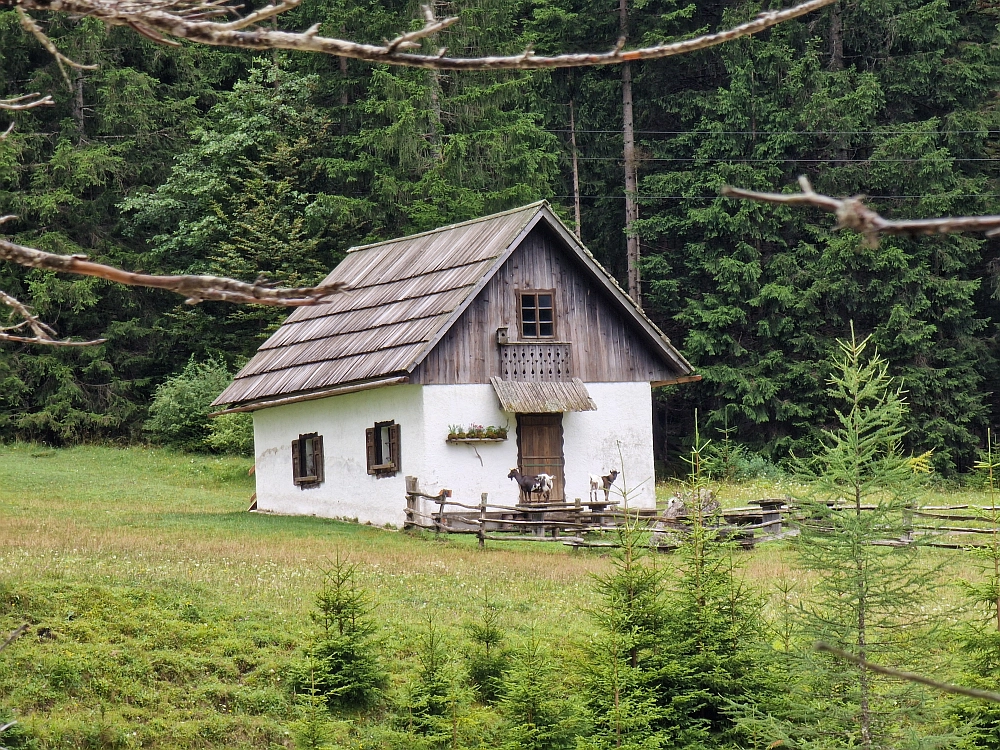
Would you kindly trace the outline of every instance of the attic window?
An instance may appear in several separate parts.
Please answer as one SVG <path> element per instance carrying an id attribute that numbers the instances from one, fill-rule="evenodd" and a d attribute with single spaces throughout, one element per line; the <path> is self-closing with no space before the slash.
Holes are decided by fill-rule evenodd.
<path id="1" fill-rule="evenodd" d="M 324 481 L 324 474 L 323 438 L 316 433 L 300 435 L 297 440 L 293 440 L 291 446 L 294 484 L 302 488 L 315 487 Z"/>
<path id="2" fill-rule="evenodd" d="M 400 471 L 400 426 L 393 421 L 376 422 L 373 428 L 367 428 L 366 435 L 367 470 L 368 474 L 380 477 L 392 476 Z"/>
<path id="3" fill-rule="evenodd" d="M 554 290 L 537 290 L 530 292 L 520 292 L 520 317 L 522 338 L 554 338 Z"/>

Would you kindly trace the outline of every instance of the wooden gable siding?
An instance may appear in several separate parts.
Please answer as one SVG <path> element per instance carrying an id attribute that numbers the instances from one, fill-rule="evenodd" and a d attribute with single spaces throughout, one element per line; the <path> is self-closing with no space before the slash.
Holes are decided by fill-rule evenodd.
<path id="1" fill-rule="evenodd" d="M 675 378 L 679 374 L 661 359 L 612 305 L 605 292 L 591 281 L 575 259 L 562 249 L 560 240 L 547 228 L 539 226 L 528 235 L 444 337 L 411 375 L 410 382 L 426 384 L 489 383 L 492 376 L 502 376 L 500 347 L 495 333 L 499 327 L 508 327 L 510 343 L 547 343 L 547 339 L 521 339 L 519 327 L 518 291 L 534 289 L 555 289 L 556 336 L 551 342 L 569 342 L 572 350 L 572 376 L 587 382 L 653 382 Z"/>

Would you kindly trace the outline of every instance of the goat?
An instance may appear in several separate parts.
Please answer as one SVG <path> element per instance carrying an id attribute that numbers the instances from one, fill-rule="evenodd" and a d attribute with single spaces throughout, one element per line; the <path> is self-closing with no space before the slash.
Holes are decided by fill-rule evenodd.
<path id="1" fill-rule="evenodd" d="M 533 475 L 522 475 L 517 468 L 513 468 L 508 475 L 508 478 L 515 480 L 519 487 L 522 500 L 531 501 L 531 494 L 535 491 L 535 487 L 537 483 L 538 477 Z"/>
<path id="2" fill-rule="evenodd" d="M 598 491 L 602 486 L 602 477 L 598 473 L 589 475 L 590 494 L 589 499 L 592 503 L 596 503 L 598 500 Z"/>
<path id="3" fill-rule="evenodd" d="M 605 501 L 609 501 L 611 487 L 616 480 L 619 474 L 618 470 L 611 470 L 608 475 L 601 476 L 602 486 L 604 491 Z"/>
<path id="4" fill-rule="evenodd" d="M 536 493 L 544 494 L 546 501 L 552 488 L 554 476 L 544 473 L 537 475 L 523 475 L 515 468 L 508 473 L 508 478 L 515 480 L 519 486 L 522 498 L 531 503 L 531 494 Z"/>
<path id="5" fill-rule="evenodd" d="M 548 502 L 550 498 L 550 494 L 553 486 L 554 475 L 543 473 L 541 473 L 537 475 L 538 482 L 535 491 L 542 493 L 546 502 Z"/>

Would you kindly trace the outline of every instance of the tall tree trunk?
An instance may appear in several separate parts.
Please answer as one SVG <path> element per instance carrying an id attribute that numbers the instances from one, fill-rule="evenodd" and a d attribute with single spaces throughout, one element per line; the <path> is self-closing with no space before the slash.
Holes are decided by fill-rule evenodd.
<path id="1" fill-rule="evenodd" d="M 78 130 L 78 137 L 81 142 L 85 140 L 84 96 L 84 76 L 83 71 L 77 69 L 74 84 L 74 95 L 72 105 L 72 116 Z"/>
<path id="2" fill-rule="evenodd" d="M 431 117 L 431 131 L 429 135 L 431 144 L 435 159 L 439 162 L 443 160 L 442 134 L 443 130 L 442 124 L 441 91 L 440 71 L 433 69 L 429 71 L 430 83 Z"/>
<path id="3" fill-rule="evenodd" d="M 580 185 L 579 180 L 578 156 L 575 132 L 574 99 L 570 97 L 569 106 L 569 117 L 572 164 L 572 174 L 574 205 L 575 231 L 578 240 L 582 238 Z"/>
<path id="4" fill-rule="evenodd" d="M 844 62 L 842 11 L 841 3 L 837 2 L 830 6 L 830 58 L 828 69 L 832 71 L 842 70 Z"/>
<path id="5" fill-rule="evenodd" d="M 340 127 L 342 136 L 346 136 L 347 132 L 347 108 L 349 104 L 348 77 L 348 62 L 346 57 L 339 56 L 339 66 L 341 77 L 341 84 L 340 103 L 342 110 Z"/>
<path id="6" fill-rule="evenodd" d="M 637 189 L 637 169 L 636 164 L 631 71 L 630 63 L 625 62 L 622 67 L 623 125 L 625 173 L 625 200 L 628 283 L 628 291 L 637 306 L 641 306 L 641 292 L 639 268 L 639 242 L 635 232 L 635 223 L 638 218 Z M 620 0 L 620 33 L 622 38 L 627 38 L 629 22 L 628 15 L 628 0 Z"/>

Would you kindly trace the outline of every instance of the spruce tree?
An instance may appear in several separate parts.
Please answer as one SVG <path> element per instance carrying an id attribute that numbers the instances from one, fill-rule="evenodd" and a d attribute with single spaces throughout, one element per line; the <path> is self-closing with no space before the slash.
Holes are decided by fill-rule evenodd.
<path id="1" fill-rule="evenodd" d="M 467 656 L 467 668 L 469 679 L 479 699 L 483 702 L 489 704 L 495 703 L 503 693 L 504 678 L 511 661 L 511 651 L 507 642 L 508 634 L 501 621 L 497 605 L 489 599 L 488 591 L 484 593 L 479 619 L 468 624 L 466 628 L 472 646 Z"/>
<path id="2" fill-rule="evenodd" d="M 297 688 L 312 696 L 320 695 L 329 707 L 343 709 L 364 709 L 372 707 L 382 699 L 389 680 L 379 656 L 379 646 L 375 639 L 377 627 L 371 616 L 372 609 L 370 595 L 357 584 L 357 566 L 341 558 L 339 553 L 331 567 L 323 572 L 322 586 L 316 597 L 316 609 L 311 615 L 320 631 L 306 651 L 306 661 L 298 667 L 295 676 Z"/>
<path id="3" fill-rule="evenodd" d="M 650 749 L 662 746 L 658 723 L 665 711 L 656 698 L 657 652 L 665 635 L 664 626 L 667 621 L 662 572 L 652 563 L 644 529 L 638 516 L 632 514 L 626 503 L 624 519 L 617 532 L 619 547 L 613 556 L 611 571 L 594 579 L 598 602 L 591 614 L 597 630 L 585 647 L 581 678 L 584 689 L 585 714 L 591 725 L 591 734 L 581 743 L 592 750 L 617 749 Z"/>
<path id="4" fill-rule="evenodd" d="M 409 736 L 411 746 L 454 749 L 460 746 L 464 719 L 470 702 L 470 692 L 464 684 L 458 670 L 449 653 L 449 645 L 433 619 L 429 619 L 421 637 L 417 655 L 418 665 L 403 691 L 397 710 L 397 719 Z"/>
<path id="5" fill-rule="evenodd" d="M 503 682 L 503 697 L 498 705 L 505 722 L 503 750 L 568 750 L 576 746 L 581 727 L 575 704 L 558 678 L 556 666 L 533 632 L 527 642 L 515 655 Z"/>
<path id="6" fill-rule="evenodd" d="M 997 505 L 1000 476 L 1000 453 L 992 431 L 988 431 L 985 452 L 976 467 L 986 478 L 990 507 L 982 511 L 982 518 L 994 530 L 984 546 L 969 549 L 965 553 L 973 556 L 979 573 L 978 580 L 966 583 L 964 587 L 967 599 L 972 606 L 973 620 L 965 625 L 965 632 L 961 634 L 964 654 L 968 660 L 967 673 L 963 682 L 978 688 L 996 691 L 1000 684 L 997 676 L 1000 669 L 1000 562 L 1000 509 Z M 954 708 L 954 717 L 959 727 L 967 732 L 969 746 L 994 750 L 1000 747 L 1000 705 L 983 701 L 963 701 Z"/>
<path id="7" fill-rule="evenodd" d="M 736 544 L 725 537 L 729 532 L 719 510 L 705 507 L 701 499 L 709 497 L 702 467 L 711 447 L 696 430 L 689 460 L 690 472 L 686 493 L 691 496 L 685 538 L 675 554 L 676 576 L 670 583 L 665 600 L 665 619 L 660 650 L 654 660 L 657 668 L 656 692 L 664 713 L 658 721 L 664 737 L 664 747 L 695 749 L 734 746 L 741 738 L 734 716 L 734 705 L 753 705 L 775 686 L 768 679 L 770 662 L 763 638 L 763 597 L 740 575 Z"/>
<path id="8" fill-rule="evenodd" d="M 927 671 L 927 636 L 932 624 L 923 608 L 940 571 L 923 556 L 919 545 L 911 542 L 911 512 L 922 493 L 919 471 L 927 466 L 927 455 L 914 458 L 902 452 L 906 404 L 901 386 L 889 375 L 887 363 L 875 353 L 865 355 L 871 339 L 858 340 L 852 331 L 851 339 L 839 342 L 840 356 L 834 361 L 829 394 L 842 407 L 836 410 L 837 424 L 823 431 L 821 450 L 811 459 L 798 462 L 801 478 L 811 489 L 797 500 L 802 518 L 796 549 L 804 568 L 817 578 L 808 601 L 802 608 L 797 639 L 787 657 L 788 689 L 769 710 L 779 720 L 770 722 L 760 714 L 743 722 L 746 732 L 794 747 L 841 747 L 882 748 L 931 747 L 943 741 L 934 722 L 934 702 L 915 686 L 885 678 L 862 666 L 855 666 L 811 651 L 811 643 L 820 640 L 873 662 L 914 671 Z"/>

